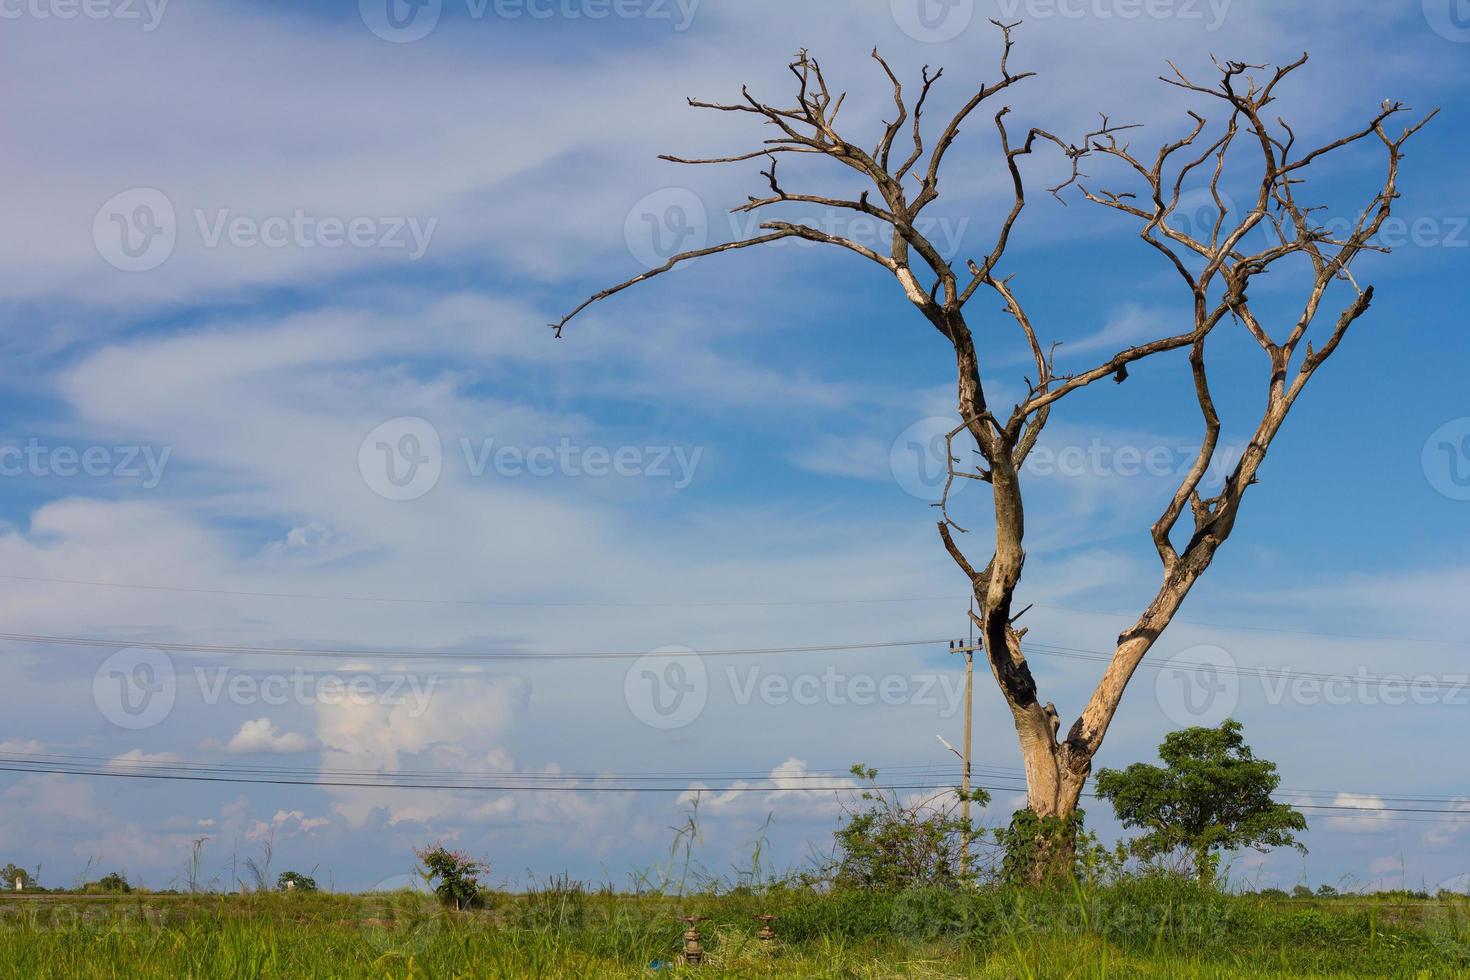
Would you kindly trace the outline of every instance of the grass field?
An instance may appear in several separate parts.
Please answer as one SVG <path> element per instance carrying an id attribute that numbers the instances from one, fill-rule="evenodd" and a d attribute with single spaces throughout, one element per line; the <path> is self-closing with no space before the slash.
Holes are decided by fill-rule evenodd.
<path id="1" fill-rule="evenodd" d="M 0 901 L 0 976 L 41 978 L 106 977 L 646 977 L 659 975 L 861 977 L 1217 977 L 1382 976 L 1459 977 L 1470 975 L 1470 899 L 1415 900 L 1399 897 L 1276 899 L 1202 891 L 1186 883 L 1147 880 L 1099 888 L 1075 888 L 1043 893 L 998 888 L 970 892 L 818 893 L 778 888 L 759 893 L 676 897 L 589 894 L 575 887 L 493 897 L 485 910 L 452 914 L 422 894 L 5 895 Z M 678 963 L 684 914 L 709 915 L 701 930 L 707 963 L 695 969 Z M 756 940 L 758 914 L 777 914 L 775 942 Z"/>

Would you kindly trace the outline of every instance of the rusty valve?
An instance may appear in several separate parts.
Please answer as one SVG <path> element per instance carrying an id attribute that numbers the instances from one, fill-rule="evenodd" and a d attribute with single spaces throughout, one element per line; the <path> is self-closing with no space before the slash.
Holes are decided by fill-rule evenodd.
<path id="1" fill-rule="evenodd" d="M 691 915 L 683 918 L 689 927 L 684 934 L 684 946 L 682 955 L 686 965 L 697 966 L 702 963 L 703 951 L 700 945 L 700 939 L 697 927 L 698 923 L 706 920 L 707 916 L 697 915 Z"/>

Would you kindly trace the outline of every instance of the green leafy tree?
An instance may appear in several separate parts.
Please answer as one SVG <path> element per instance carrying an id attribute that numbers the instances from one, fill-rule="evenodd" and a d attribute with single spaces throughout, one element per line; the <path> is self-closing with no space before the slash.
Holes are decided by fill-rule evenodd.
<path id="1" fill-rule="evenodd" d="M 23 889 L 30 890 L 36 887 L 35 881 L 27 871 L 13 863 L 9 863 L 0 870 L 0 890 L 14 889 L 17 880 L 19 880 Z"/>
<path id="2" fill-rule="evenodd" d="M 120 872 L 112 872 L 103 876 L 98 880 L 87 886 L 84 890 L 88 892 L 115 893 L 128 893 L 132 891 L 132 887 Z"/>
<path id="3" fill-rule="evenodd" d="M 283 891 L 314 892 L 318 890 L 318 886 L 313 877 L 289 870 L 279 874 L 277 881 L 277 889 Z"/>
<path id="4" fill-rule="evenodd" d="M 478 904 L 480 900 L 479 877 L 489 871 L 489 864 L 469 857 L 461 852 L 447 850 L 441 843 L 416 852 L 417 857 L 424 863 L 427 880 L 439 880 L 434 891 L 445 904 L 453 905 L 457 911 Z"/>
<path id="5" fill-rule="evenodd" d="M 961 801 L 957 793 L 938 799 L 905 802 L 892 792 L 885 792 L 876 786 L 877 770 L 856 764 L 850 771 L 866 786 L 857 797 L 860 802 L 845 807 L 843 822 L 835 834 L 839 855 L 833 881 L 840 887 L 895 891 L 916 887 L 951 886 L 971 876 L 970 844 L 976 834 L 955 811 Z M 974 789 L 969 798 L 983 806 L 990 798 L 984 790 Z"/>
<path id="6" fill-rule="evenodd" d="M 1152 858 L 1182 851 L 1190 855 L 1200 883 L 1212 883 L 1221 851 L 1250 847 L 1263 851 L 1273 847 L 1292 846 L 1305 853 L 1306 848 L 1295 839 L 1294 833 L 1306 830 L 1306 820 L 1298 811 L 1271 798 L 1279 783 L 1275 764 L 1255 757 L 1243 739 L 1241 723 L 1229 718 L 1217 728 L 1195 727 L 1168 734 L 1159 749 L 1163 767 L 1138 762 L 1121 771 L 1104 769 L 1097 774 L 1097 795 L 1113 804 L 1117 817 L 1125 827 L 1145 829 L 1146 833 L 1130 843 L 1140 857 Z"/>

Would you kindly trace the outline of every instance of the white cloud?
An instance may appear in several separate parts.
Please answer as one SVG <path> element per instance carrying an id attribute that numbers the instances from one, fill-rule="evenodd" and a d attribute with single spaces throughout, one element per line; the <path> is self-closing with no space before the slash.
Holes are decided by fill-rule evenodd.
<path id="1" fill-rule="evenodd" d="M 840 810 L 841 802 L 862 788 L 856 779 L 846 776 L 831 776 L 809 773 L 807 761 L 791 757 L 771 769 L 768 779 L 758 781 L 736 780 L 726 789 L 711 789 L 703 783 L 695 782 L 677 798 L 677 804 L 689 804 L 699 797 L 701 809 L 715 815 L 755 815 L 769 813 L 777 807 L 786 818 L 809 820 L 835 816 Z"/>
<path id="2" fill-rule="evenodd" d="M 182 761 L 182 757 L 176 753 L 170 752 L 149 752 L 136 748 L 112 757 L 106 765 L 111 766 L 125 767 L 129 764 L 141 763 L 145 764 L 156 763 L 174 763 Z"/>
<path id="3" fill-rule="evenodd" d="M 1345 816 L 1346 811 L 1332 811 L 1324 822 L 1330 828 L 1348 832 L 1375 833 L 1393 830 L 1392 822 L 1385 819 L 1387 805 L 1381 797 L 1372 794 L 1340 793 L 1333 798 L 1331 805 L 1338 807 L 1349 807 L 1363 812 Z"/>
<path id="4" fill-rule="evenodd" d="M 1439 818 L 1439 822 L 1424 833 L 1424 844 L 1435 848 L 1455 845 L 1470 837 L 1470 798 L 1460 797 L 1449 802 L 1445 808 L 1452 814 Z"/>
<path id="5" fill-rule="evenodd" d="M 512 54 L 486 61 L 467 50 L 389 50 L 365 31 L 319 26 L 278 10 L 178 8 L 164 29 L 145 34 L 102 23 L 64 35 L 29 17 L 9 22 L 5 58 L 19 72 L 55 78 L 10 120 L 31 146 L 26 159 L 11 158 L 0 170 L 7 183 L 24 180 L 35 192 L 16 215 L 18 229 L 5 260 L 26 265 L 29 294 L 54 292 L 104 302 L 193 298 L 205 291 L 314 280 L 363 266 L 409 266 L 406 248 L 210 248 L 199 221 L 214 222 L 221 211 L 258 220 L 302 211 L 313 217 L 438 220 L 427 254 L 437 257 L 506 238 L 508 221 L 489 217 L 491 201 L 534 207 L 518 217 L 528 232 L 570 212 L 546 207 L 547 182 L 524 179 L 576 145 L 625 143 L 631 106 L 655 102 L 659 81 L 617 62 L 603 67 L 610 89 L 629 93 L 628 110 L 615 113 L 538 89 L 511 103 L 494 96 L 516 86 L 524 68 Z M 169 198 L 178 218 L 178 243 L 166 263 L 149 274 L 118 273 L 101 262 L 89 235 L 95 210 L 112 195 L 134 185 L 157 188 Z M 230 153 L 184 137 L 166 152 L 130 134 L 165 117 L 174 133 L 230 132 Z M 391 86 L 382 86 L 383 59 L 391 57 L 404 71 Z M 104 169 L 76 165 L 100 152 L 110 160 Z M 256 70 L 242 74 L 222 67 L 247 58 Z M 25 180 L 39 168 L 54 177 L 44 184 Z M 624 152 L 621 174 L 632 176 L 632 154 Z M 609 187 L 596 196 L 611 204 L 620 196 Z M 500 189 L 509 181 L 521 182 L 513 196 Z M 113 84 L 100 87 L 84 81 L 107 76 Z M 557 227 L 562 236 L 575 230 L 569 219 Z M 382 120 L 395 119 L 388 139 Z M 539 263 L 556 254 L 542 247 Z"/>
<path id="6" fill-rule="evenodd" d="M 35 755 L 43 753 L 46 747 L 44 743 L 31 739 L 8 739 L 0 742 L 0 754 L 29 755 Z"/>
<path id="7" fill-rule="evenodd" d="M 7 789 L 4 798 L 23 804 L 25 811 L 33 815 L 59 818 L 71 822 L 92 820 L 96 812 L 95 795 L 89 783 L 58 774 L 44 774 L 25 778 Z"/>
<path id="8" fill-rule="evenodd" d="M 889 462 L 891 445 L 871 436 L 860 436 L 847 438 L 831 435 L 818 436 L 812 446 L 803 448 L 792 454 L 791 459 L 796 466 L 820 475 L 875 480 L 893 480 Z"/>
<path id="9" fill-rule="evenodd" d="M 1402 857 L 1385 856 L 1373 859 L 1368 865 L 1369 873 L 1375 875 L 1389 875 L 1402 873 L 1404 865 Z"/>
<path id="10" fill-rule="evenodd" d="M 304 734 L 278 731 L 271 718 L 263 717 L 245 722 L 223 747 L 229 754 L 251 754 L 255 753 L 288 754 L 307 752 L 313 747 L 313 740 Z"/>
<path id="11" fill-rule="evenodd" d="M 538 46 L 561 43 L 481 23 L 400 49 L 342 24 L 274 10 L 181 5 L 149 36 L 10 22 L 0 48 L 16 76 L 39 80 L 8 116 L 0 173 L 14 200 L 3 294 L 22 303 L 2 343 L 24 347 L 36 368 L 16 380 L 62 408 L 39 424 L 94 440 L 147 441 L 175 448 L 167 480 L 146 497 L 69 488 L 0 527 L 0 567 L 22 575 L 258 592 L 612 602 L 595 610 L 305 601 L 8 582 L 0 607 L 12 629 L 224 642 L 497 649 L 646 648 L 673 641 L 719 646 L 932 634 L 955 623 L 944 605 L 737 608 L 617 608 L 616 602 L 881 597 L 962 592 L 934 541 L 925 504 L 854 517 L 836 500 L 794 502 L 721 481 L 730 498 L 660 498 L 658 488 L 472 481 L 452 472 L 421 506 L 379 501 L 365 489 L 354 458 L 362 434 L 391 414 L 425 414 L 452 438 L 672 440 L 695 432 L 714 468 L 724 463 L 705 413 L 757 427 L 779 456 L 831 475 L 887 478 L 884 434 L 815 440 L 810 455 L 788 450 L 792 416 L 817 433 L 861 409 L 952 412 L 954 393 L 847 384 L 820 358 L 799 367 L 752 350 L 805 327 L 830 283 L 801 277 L 811 255 L 795 249 L 692 275 L 700 286 L 665 306 L 609 305 L 558 345 L 546 338 L 547 310 L 581 298 L 582 281 L 636 271 L 621 234 L 630 203 L 667 182 L 689 182 L 715 211 L 761 186 L 754 167 L 692 172 L 646 162 L 652 152 L 738 149 L 760 132 L 686 109 L 680 95 L 787 94 L 790 36 L 817 38 L 827 68 L 853 90 L 852 122 L 871 131 L 885 107 L 883 81 L 866 55 L 875 41 L 902 67 L 948 63 L 942 102 L 989 73 L 996 42 L 982 18 L 954 44 L 928 48 L 903 38 L 880 3 L 835 21 L 814 6 L 753 2 L 705 7 L 690 34 L 582 61 L 601 83 L 596 98 L 569 98 L 559 81 L 526 91 L 527 64 L 567 78 Z M 88 693 L 89 654 L 26 649 L 0 669 L 47 716 L 0 751 L 35 751 L 80 741 L 119 764 L 171 760 L 208 725 L 239 726 L 226 751 L 322 752 L 322 764 L 542 773 L 593 768 L 728 766 L 756 749 L 724 740 L 706 754 L 714 726 L 690 731 L 691 743 L 644 740 L 620 700 L 619 674 L 534 664 L 512 674 L 443 674 L 428 715 L 407 706 L 320 707 L 310 716 L 221 720 L 187 701 L 140 747 L 98 728 Z M 1017 90 L 1017 117 L 1045 112 L 1062 132 L 1128 106 L 1172 135 L 1179 111 L 1153 78 L 1161 54 L 1269 57 L 1297 42 L 1272 11 L 1236 8 L 1218 35 L 1184 22 L 1035 20 L 1023 27 L 1016 63 L 1048 73 Z M 473 836 L 540 826 L 560 858 L 570 838 L 624 861 L 626 841 L 660 835 L 669 803 L 602 796 L 302 789 L 368 836 L 380 807 L 386 826 Z M 107 822 L 90 840 L 59 844 L 176 870 L 197 826 L 224 840 L 274 826 L 314 830 L 325 820 L 252 786 L 250 799 L 160 835 L 149 808 L 180 785 L 115 786 L 116 811 L 99 814 L 84 782 L 22 778 L 5 794 L 4 833 L 38 835 L 33 812 Z M 247 214 L 416 215 L 441 221 L 419 266 L 390 251 L 202 248 L 191 224 L 193 208 Z M 1036 510 L 1028 578 L 1053 598 L 1146 582 L 1128 555 L 1077 550 L 1079 526 L 1101 539 L 1131 492 L 1110 484 L 1062 515 Z M 115 191 L 137 184 L 166 190 L 184 219 L 184 241 L 156 273 L 126 276 L 102 264 L 89 234 L 95 208 Z M 836 724 L 895 754 L 932 751 L 931 718 L 772 715 L 775 745 L 828 745 Z M 1423 57 L 1392 53 L 1331 86 L 1305 85 L 1289 97 L 1318 125 L 1333 122 L 1362 90 L 1449 83 Z M 832 802 L 794 791 L 807 763 L 790 757 L 746 794 L 706 793 L 714 811 L 759 822 L 767 807 L 819 817 Z M 1321 79 L 1359 47 L 1362 3 L 1307 16 Z M 962 166 L 946 181 L 943 205 L 961 214 L 1005 191 L 1003 173 Z M 1117 626 L 1036 610 L 1027 619 L 1048 642 L 1107 643 Z M 1157 325 L 1144 306 L 1126 309 L 1061 352 L 1099 351 Z M 744 299 L 754 283 L 782 290 L 784 315 L 712 313 L 712 293 Z M 473 267 L 479 291 L 445 295 L 398 282 L 421 269 L 458 281 Z M 1433 586 L 1414 617 L 1455 608 L 1465 584 L 1430 575 L 1416 585 Z M 211 303 L 155 328 L 138 322 L 172 303 Z M 1083 219 L 1049 222 L 1036 236 L 1086 237 L 1092 225 Z M 1108 51 L 1108 91 L 1077 101 L 1098 74 L 1098 51 Z M 988 735 L 1011 742 L 999 706 Z M 982 126 L 962 148 L 983 161 Z M 890 670 L 894 653 L 852 662 Z M 1262 640 L 1262 657 L 1296 653 Z"/>
<path id="12" fill-rule="evenodd" d="M 1103 326 L 1091 334 L 1072 340 L 1066 340 L 1058 350 L 1059 359 L 1074 355 L 1098 353 L 1110 355 L 1146 340 L 1182 333 L 1190 326 L 1188 322 L 1180 323 L 1177 316 L 1162 310 L 1146 309 L 1130 302 L 1115 311 Z"/>
<path id="13" fill-rule="evenodd" d="M 736 203 L 759 184 L 755 166 L 693 169 L 646 162 L 657 151 L 695 154 L 759 139 L 759 129 L 734 127 L 724 114 L 693 112 L 678 95 L 735 96 L 742 81 L 771 99 L 789 94 L 790 37 L 821 36 L 820 55 L 835 84 L 854 93 L 845 111 L 855 132 L 872 130 L 884 111 L 883 79 L 865 55 L 878 42 L 908 77 L 920 63 L 949 63 L 941 104 L 992 72 L 997 36 L 983 18 L 948 46 L 918 45 L 902 34 L 881 4 L 840 19 L 766 0 L 725 16 L 707 5 L 689 32 L 670 32 L 647 53 L 578 50 L 579 70 L 599 77 L 598 98 L 567 98 L 559 84 L 524 86 L 528 71 L 545 66 L 543 43 L 475 21 L 415 45 L 385 45 L 358 25 L 242 6 L 174 7 L 162 29 L 140 33 L 133 24 L 99 22 L 69 33 L 34 17 L 9 21 L 3 50 L 17 76 L 51 79 L 7 117 L 15 149 L 0 161 L 0 179 L 15 190 L 12 232 L 0 246 L 11 298 L 56 295 L 102 303 L 174 301 L 281 284 L 309 284 L 363 269 L 411 270 L 406 248 L 208 248 L 195 211 L 211 222 L 222 211 L 256 220 L 283 215 L 439 219 L 425 262 L 491 255 L 502 269 L 526 276 L 563 275 L 594 252 L 615 255 L 632 268 L 621 234 L 628 208 L 644 193 L 672 183 L 691 185 L 714 201 Z M 1097 110 L 1178 128 L 1179 102 L 1155 80 L 1165 51 L 1196 67 L 1221 46 L 1251 52 L 1251 59 L 1297 55 L 1275 12 L 1234 7 L 1218 34 L 1184 18 L 1114 19 L 1039 17 L 1022 27 L 1015 62 L 1044 72 L 1011 92 L 1020 114 L 1042 113 L 1053 131 L 1070 132 L 1092 121 Z M 156 188 L 168 195 L 179 218 L 178 244 L 167 262 L 148 274 L 119 273 L 102 263 L 89 234 L 97 207 L 117 192 L 136 185 Z M 1375 107 L 1386 84 L 1407 97 L 1441 73 L 1422 71 L 1426 58 L 1382 58 L 1360 76 L 1337 80 L 1327 100 L 1320 85 L 1300 85 L 1287 96 L 1293 110 L 1329 122 L 1358 97 Z M 1005 182 L 992 166 L 952 169 L 945 204 L 1006 193 Z M 1343 17 L 1306 16 L 1321 64 L 1330 66 L 1357 42 Z M 1075 97 L 1097 78 L 1102 51 L 1107 52 L 1107 91 L 1090 100 Z M 162 119 L 173 136 L 163 142 L 136 139 Z M 208 136 L 229 132 L 228 153 Z"/>
<path id="14" fill-rule="evenodd" d="M 331 821 L 325 817 L 307 817 L 302 810 L 297 809 L 289 811 L 279 809 L 269 821 L 261 820 L 253 821 L 245 832 L 245 839 L 256 842 L 269 840 L 273 841 L 299 834 L 309 834 L 313 831 L 329 825 Z"/>

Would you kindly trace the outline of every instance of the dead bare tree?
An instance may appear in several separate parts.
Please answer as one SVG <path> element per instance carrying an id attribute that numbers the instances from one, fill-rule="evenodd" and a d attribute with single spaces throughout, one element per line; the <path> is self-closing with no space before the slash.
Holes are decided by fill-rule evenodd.
<path id="1" fill-rule="evenodd" d="M 1046 847 L 1060 859 L 1071 853 L 1070 820 L 1103 739 L 1132 675 L 1234 528 L 1239 509 L 1291 407 L 1374 298 L 1352 275 L 1351 264 L 1363 251 L 1387 251 L 1373 241 L 1395 201 L 1404 144 L 1434 113 L 1392 137 L 1384 126 L 1407 107 L 1387 101 L 1360 130 L 1300 153 L 1290 125 L 1264 116 L 1282 82 L 1306 63 L 1307 56 L 1280 68 L 1217 61 L 1218 85 L 1198 85 L 1171 64 L 1167 83 L 1222 106 L 1227 116 L 1219 136 L 1206 138 L 1207 118 L 1191 110 L 1192 129 L 1148 159 L 1136 156 L 1107 117 L 1076 144 L 1034 127 L 1017 143 L 1007 130 L 1008 105 L 992 115 L 1014 196 L 989 253 L 957 270 L 917 228 L 918 218 L 939 196 L 940 171 L 963 125 L 983 104 L 1035 73 L 1011 71 L 1014 24 L 997 24 L 1003 44 L 997 81 L 981 86 L 946 124 L 926 155 L 922 117 L 926 101 L 943 72 L 924 69 L 917 99 L 910 104 L 897 76 L 875 49 L 873 57 L 892 84 L 896 112 L 870 150 L 847 140 L 835 127 L 844 96 L 833 96 L 819 64 L 803 50 L 789 66 L 797 82 L 797 101 L 790 109 L 760 102 L 745 89 L 733 105 L 688 100 L 693 107 L 752 116 L 775 129 L 759 150 L 713 159 L 661 158 L 683 164 L 718 164 L 765 158 L 769 192 L 732 210 L 746 213 L 793 201 L 868 215 L 892 229 L 885 251 L 800 223 L 772 219 L 759 224 L 760 235 L 675 255 L 665 264 L 594 295 L 553 326 L 558 338 L 568 322 L 590 305 L 693 259 L 794 237 L 837 246 L 879 265 L 896 279 L 908 300 L 954 346 L 960 425 L 950 435 L 950 471 L 940 508 L 939 536 L 952 559 L 968 577 L 978 606 L 974 615 L 995 680 L 1010 709 L 1026 769 L 1029 809 L 1059 832 Z M 1102 379 L 1126 380 L 1130 364 L 1165 352 L 1186 349 L 1204 432 L 1197 454 L 1150 532 L 1163 568 L 1157 591 L 1137 620 L 1117 637 L 1110 663 L 1084 709 L 1064 734 L 1054 704 L 1042 702 L 1025 656 L 1012 605 L 1025 560 L 1021 468 L 1060 400 Z M 1076 187 L 1083 197 L 1141 222 L 1141 237 L 1167 260 L 1189 291 L 1193 314 L 1190 329 L 1127 348 L 1088 370 L 1062 375 L 1000 264 L 1027 199 L 1019 162 L 1039 145 L 1052 145 L 1070 160 L 1071 176 L 1051 193 Z M 1264 413 L 1219 493 L 1206 497 L 1200 488 L 1218 450 L 1221 428 L 1206 366 L 1206 345 L 1216 328 L 1227 319 L 1250 333 L 1270 363 Z M 1028 346 L 1036 374 L 1023 401 L 1005 412 L 990 405 L 965 307 L 982 288 L 997 295 Z M 1336 150 L 1377 139 L 1386 155 L 1385 181 L 1346 232 L 1333 232 L 1300 196 L 1310 167 Z M 776 176 L 779 154 L 820 154 L 858 173 L 872 186 L 853 200 L 787 191 Z M 960 549 L 947 503 L 955 479 L 979 480 L 992 488 L 994 539 L 989 560 L 977 565 Z M 1301 313 L 1279 325 L 1254 310 L 1247 292 L 1254 279 L 1292 258 L 1312 276 Z M 1206 178 L 1216 220 L 1202 233 L 1174 220 L 1190 177 Z M 1143 193 L 1087 189 L 1082 164 L 1107 157 L 1141 183 Z M 1235 216 L 1221 184 L 1243 157 L 1249 161 L 1250 210 Z M 1335 283 L 1346 300 L 1317 347 L 1306 338 Z M 982 465 L 962 469 L 953 440 L 962 435 L 972 440 Z M 1175 531 L 1188 510 L 1187 540 Z M 1042 861 L 1040 875 L 1059 863 Z"/>

